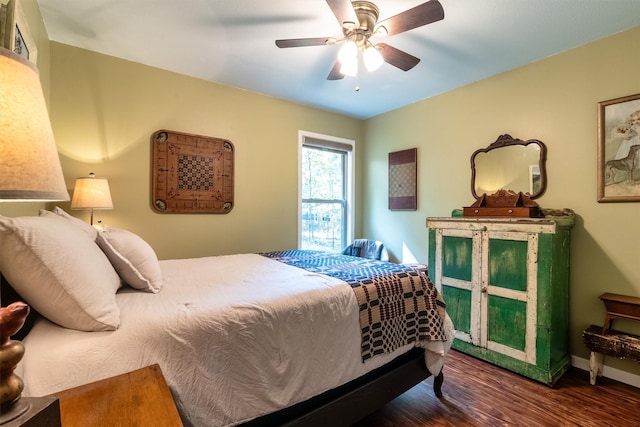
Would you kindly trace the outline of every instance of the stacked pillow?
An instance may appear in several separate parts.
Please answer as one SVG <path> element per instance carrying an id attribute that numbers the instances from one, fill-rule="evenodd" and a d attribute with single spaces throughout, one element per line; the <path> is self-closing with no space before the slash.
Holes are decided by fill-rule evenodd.
<path id="1" fill-rule="evenodd" d="M 122 280 L 131 287 L 139 290 L 156 293 L 162 288 L 162 277 L 157 257 L 154 251 L 148 243 L 134 233 L 124 230 L 105 226 L 97 236 L 97 244 L 106 255 Z"/>
<path id="2" fill-rule="evenodd" d="M 114 295 L 123 282 L 136 289 L 148 292 L 158 292 L 163 284 L 157 256 L 153 250 L 143 239 L 131 232 L 108 227 L 100 232 L 90 225 L 56 207 L 53 212 L 42 210 L 39 217 L 25 217 L 9 218 L 0 216 L 0 271 L 20 296 L 40 314 L 62 326 L 83 331 L 107 331 L 117 329 L 120 323 L 120 312 Z"/>
<path id="3" fill-rule="evenodd" d="M 69 221 L 75 226 L 82 230 L 85 233 L 95 242 L 98 234 L 98 230 L 91 225 L 77 218 L 70 215 L 62 209 L 56 206 L 53 211 L 41 210 L 39 211 L 40 216 L 58 216 L 63 218 Z"/>
<path id="4" fill-rule="evenodd" d="M 78 227 L 61 217 L 54 215 L 47 215 L 39 217 L 0 218 L 0 271 L 16 291 L 38 312 L 52 321 L 64 327 L 85 331 L 99 331 L 114 330 L 120 325 L 120 312 L 115 300 L 115 294 L 120 285 L 120 279 L 107 258 L 91 238 Z"/>

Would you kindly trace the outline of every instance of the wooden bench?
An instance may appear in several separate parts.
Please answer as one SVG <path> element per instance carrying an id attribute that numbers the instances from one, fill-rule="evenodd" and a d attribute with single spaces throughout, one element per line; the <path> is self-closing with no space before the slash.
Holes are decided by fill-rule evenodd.
<path id="1" fill-rule="evenodd" d="M 628 358 L 640 363 L 640 336 L 612 330 L 613 321 L 617 318 L 621 318 L 640 321 L 640 298 L 630 296 L 608 293 L 599 296 L 608 310 L 603 327 L 592 325 L 583 331 L 583 343 L 591 350 L 590 359 L 590 384 L 595 385 L 597 376 L 602 376 L 603 355 L 613 356 L 622 359 Z"/>
<path id="2" fill-rule="evenodd" d="M 595 386 L 597 376 L 602 376 L 603 355 L 613 356 L 622 359 L 628 358 L 640 363 L 640 336 L 628 334 L 612 330 L 608 330 L 603 333 L 601 326 L 592 325 L 583 331 L 583 341 L 587 347 L 591 350 L 590 359 L 590 383 Z"/>

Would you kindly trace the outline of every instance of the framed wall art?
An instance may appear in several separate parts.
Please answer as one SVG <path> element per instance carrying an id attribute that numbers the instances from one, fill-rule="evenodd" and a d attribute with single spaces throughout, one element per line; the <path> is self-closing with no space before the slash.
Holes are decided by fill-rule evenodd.
<path id="1" fill-rule="evenodd" d="M 388 186 L 388 205 L 390 210 L 417 210 L 417 148 L 400 151 L 389 153 L 388 162 L 388 177 L 389 181 Z"/>
<path id="2" fill-rule="evenodd" d="M 234 205 L 234 146 L 230 141 L 223 139 L 164 130 L 159 130 L 152 135 L 153 154 L 152 177 L 152 205 L 155 211 L 163 213 L 229 213 Z"/>
<path id="3" fill-rule="evenodd" d="M 597 192 L 598 202 L 640 202 L 640 93 L 599 103 L 598 118 L 598 162 L 597 169 L 598 177 Z"/>
<path id="4" fill-rule="evenodd" d="M 27 59 L 34 64 L 37 64 L 37 48 L 30 31 L 19 0 L 11 0 L 5 5 L 3 4 L 0 10 L 0 41 L 2 46 L 18 54 Z"/>

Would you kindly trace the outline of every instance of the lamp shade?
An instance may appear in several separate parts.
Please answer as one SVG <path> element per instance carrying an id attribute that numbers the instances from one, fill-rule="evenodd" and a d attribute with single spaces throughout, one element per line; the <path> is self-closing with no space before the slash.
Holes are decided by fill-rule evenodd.
<path id="1" fill-rule="evenodd" d="M 383 64 L 384 60 L 381 54 L 373 45 L 364 50 L 363 55 L 363 59 L 367 70 L 371 72 L 376 70 Z"/>
<path id="2" fill-rule="evenodd" d="M 347 76 L 356 76 L 358 71 L 358 61 L 357 56 L 341 62 L 340 73 Z"/>
<path id="3" fill-rule="evenodd" d="M 24 58 L 5 48 L 0 48 L 0 201 L 65 201 L 70 199 L 67 191 L 39 78 L 37 68 Z"/>
<path id="4" fill-rule="evenodd" d="M 108 182 L 106 178 L 97 178 L 92 172 L 88 177 L 81 177 L 76 179 L 75 186 L 71 203 L 71 209 L 77 210 L 86 209 L 113 209 L 113 205 Z"/>
<path id="5" fill-rule="evenodd" d="M 352 40 L 348 40 L 340 49 L 338 53 L 338 59 L 341 63 L 350 62 L 353 58 L 357 58 L 358 51 L 358 47 L 356 43 Z"/>

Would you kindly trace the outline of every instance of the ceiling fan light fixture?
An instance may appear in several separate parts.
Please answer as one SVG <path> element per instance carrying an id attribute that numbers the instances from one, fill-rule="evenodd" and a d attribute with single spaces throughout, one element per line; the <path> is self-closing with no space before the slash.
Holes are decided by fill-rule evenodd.
<path id="1" fill-rule="evenodd" d="M 373 45 L 364 50 L 363 55 L 363 59 L 365 66 L 370 73 L 376 70 L 383 64 L 384 60 L 380 52 Z"/>
<path id="2" fill-rule="evenodd" d="M 356 76 L 358 69 L 358 61 L 357 56 L 353 56 L 355 57 L 351 57 L 344 61 L 340 61 L 341 65 L 340 69 L 340 73 L 346 76 Z"/>
<path id="3" fill-rule="evenodd" d="M 338 80 L 348 75 L 357 75 L 360 60 L 358 52 L 362 52 L 362 61 L 369 72 L 377 70 L 384 61 L 403 71 L 408 71 L 419 63 L 420 59 L 406 52 L 383 43 L 373 45 L 369 38 L 376 37 L 393 36 L 444 19 L 444 10 L 439 0 L 427 0 L 423 3 L 392 16 L 379 22 L 379 9 L 372 1 L 364 0 L 325 0 L 342 27 L 343 38 L 322 37 L 276 40 L 276 47 L 283 48 L 308 46 L 331 45 L 345 42 L 338 52 L 337 58 L 326 80 Z"/>
<path id="4" fill-rule="evenodd" d="M 342 65 L 346 62 L 349 62 L 357 58 L 358 48 L 356 43 L 352 40 L 348 40 L 340 49 L 338 53 L 338 59 Z"/>

